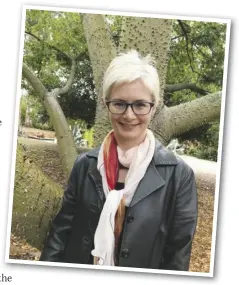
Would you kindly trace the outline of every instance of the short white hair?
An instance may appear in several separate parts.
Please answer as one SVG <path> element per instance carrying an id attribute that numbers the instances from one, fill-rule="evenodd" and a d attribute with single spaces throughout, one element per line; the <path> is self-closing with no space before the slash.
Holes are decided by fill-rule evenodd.
<path id="1" fill-rule="evenodd" d="M 125 83 L 129 83 L 137 79 L 141 79 L 143 83 L 149 90 L 152 94 L 156 106 L 158 105 L 159 99 L 160 87 L 159 78 L 157 70 L 154 65 L 154 61 L 150 54 L 143 58 L 136 50 L 131 50 L 126 53 L 121 53 L 112 60 L 107 69 L 104 76 L 103 83 L 103 88 L 102 93 L 104 101 L 105 100 L 109 99 L 111 90 L 113 86 L 119 85 Z"/>

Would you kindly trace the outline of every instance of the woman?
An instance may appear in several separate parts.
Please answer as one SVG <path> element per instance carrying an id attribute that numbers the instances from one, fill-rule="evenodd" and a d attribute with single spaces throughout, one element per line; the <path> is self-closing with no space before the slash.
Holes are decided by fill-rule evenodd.
<path id="1" fill-rule="evenodd" d="M 194 174 L 191 168 L 180 159 L 170 152 L 157 141 L 148 126 L 155 112 L 159 99 L 159 80 L 157 72 L 150 57 L 141 58 L 136 51 L 131 51 L 125 54 L 120 54 L 110 64 L 105 74 L 103 84 L 103 102 L 107 106 L 113 130 L 106 137 L 100 147 L 78 157 L 73 168 L 63 200 L 62 207 L 54 221 L 41 256 L 39 260 L 77 263 L 175 270 L 188 270 L 193 236 L 195 231 L 197 218 L 197 197 Z"/>

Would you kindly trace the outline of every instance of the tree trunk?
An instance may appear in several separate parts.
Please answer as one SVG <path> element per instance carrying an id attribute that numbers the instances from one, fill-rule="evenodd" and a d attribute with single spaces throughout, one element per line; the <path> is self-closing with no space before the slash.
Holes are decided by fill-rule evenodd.
<path id="1" fill-rule="evenodd" d="M 111 128 L 110 123 L 108 117 L 108 113 L 106 109 L 102 103 L 102 84 L 104 73 L 112 59 L 116 56 L 117 52 L 116 48 L 111 38 L 105 19 L 103 15 L 89 14 L 83 14 L 83 23 L 84 31 L 87 42 L 88 50 L 92 66 L 95 84 L 97 95 L 97 105 L 95 121 L 94 130 L 94 145 L 97 146 L 101 144 L 103 139 L 108 132 Z"/>
<path id="2" fill-rule="evenodd" d="M 63 191 L 61 187 L 47 176 L 43 174 L 41 170 L 32 162 L 31 157 L 27 157 L 21 145 L 18 144 L 16 162 L 16 166 L 14 196 L 12 212 L 12 221 L 11 232 L 15 235 L 23 238 L 34 247 L 41 249 L 50 226 L 50 224 L 56 213 L 59 209 Z"/>
<path id="3" fill-rule="evenodd" d="M 124 19 L 119 47 L 119 52 L 135 49 L 144 55 L 150 54 L 155 58 L 156 64 L 160 77 L 160 85 L 161 85 L 159 110 L 162 110 L 163 106 L 163 96 L 167 70 L 169 45 L 172 27 L 172 21 L 163 19 L 140 18 L 130 17 L 124 17 Z M 116 48 L 112 43 L 102 15 L 84 15 L 84 28 L 87 40 L 88 48 L 90 55 L 95 80 L 97 88 L 98 100 L 95 125 L 95 146 L 99 145 L 111 128 L 108 117 L 108 113 L 107 109 L 103 107 L 100 101 L 101 97 L 101 93 L 100 91 L 103 74 L 115 54 Z M 109 52 L 105 54 L 107 48 Z M 158 129 L 156 133 L 160 133 Z"/>
<path id="4" fill-rule="evenodd" d="M 144 56 L 150 54 L 155 60 L 155 64 L 158 71 L 160 82 L 160 100 L 159 109 L 163 108 L 163 98 L 165 83 L 166 81 L 167 69 L 169 58 L 169 52 L 172 29 L 172 20 L 163 19 L 155 18 L 131 17 L 125 17 L 122 28 L 120 43 L 119 47 L 120 51 L 125 51 L 135 49 L 140 52 Z"/>

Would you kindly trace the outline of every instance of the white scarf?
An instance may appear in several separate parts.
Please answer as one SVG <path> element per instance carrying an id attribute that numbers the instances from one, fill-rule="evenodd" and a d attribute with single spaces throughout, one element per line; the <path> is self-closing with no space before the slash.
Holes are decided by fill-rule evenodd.
<path id="1" fill-rule="evenodd" d="M 114 266 L 114 257 L 115 239 L 114 234 L 115 220 L 115 216 L 121 200 L 124 194 L 126 206 L 129 206 L 130 203 L 139 183 L 144 176 L 149 165 L 153 157 L 155 148 L 155 139 L 153 133 L 147 129 L 144 142 L 134 149 L 131 163 L 125 179 L 125 185 L 123 190 L 113 190 L 109 191 L 104 165 L 103 154 L 103 149 L 104 141 L 99 152 L 97 167 L 102 176 L 103 188 L 106 198 L 105 202 L 94 237 L 94 249 L 91 254 L 96 257 L 98 265 L 109 265 Z M 121 152 L 118 148 L 118 155 L 121 156 Z"/>

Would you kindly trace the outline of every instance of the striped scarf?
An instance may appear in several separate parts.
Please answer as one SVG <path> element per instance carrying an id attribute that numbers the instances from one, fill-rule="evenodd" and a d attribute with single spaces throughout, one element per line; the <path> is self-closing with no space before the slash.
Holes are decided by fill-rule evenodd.
<path id="1" fill-rule="evenodd" d="M 125 179 L 125 187 L 121 190 L 114 190 L 117 182 L 119 169 L 119 160 L 123 165 L 123 159 L 121 156 L 122 151 L 117 151 L 117 145 L 113 131 L 109 132 L 102 144 L 99 153 L 97 167 L 101 173 L 103 185 L 103 189 L 106 197 L 106 201 L 102 210 L 94 238 L 94 243 L 95 247 L 91 254 L 94 256 L 94 264 L 103 265 L 115 265 L 115 248 L 118 244 L 119 237 L 122 230 L 125 212 L 125 206 L 129 206 L 130 203 L 139 183 L 145 174 L 148 167 L 153 157 L 155 146 L 155 139 L 153 133 L 149 130 L 147 130 L 144 142 L 132 150 L 134 151 L 128 172 Z"/>

